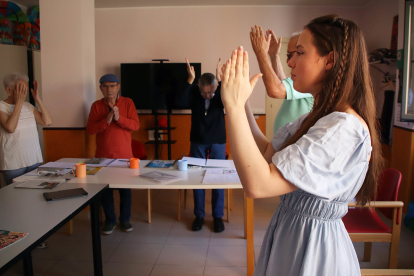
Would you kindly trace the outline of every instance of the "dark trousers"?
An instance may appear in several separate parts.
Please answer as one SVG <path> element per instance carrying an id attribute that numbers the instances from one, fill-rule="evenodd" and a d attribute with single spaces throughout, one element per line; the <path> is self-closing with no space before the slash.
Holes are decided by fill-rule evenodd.
<path id="1" fill-rule="evenodd" d="M 6 185 L 8 185 L 12 184 L 12 180 L 22 175 L 32 171 L 38 168 L 40 164 L 41 163 L 37 163 L 35 164 L 27 167 L 11 170 L 3 170 L 2 172 Z"/>
<path id="2" fill-rule="evenodd" d="M 101 196 L 101 203 L 104 210 L 106 221 L 105 219 L 105 224 L 109 224 L 116 225 L 116 217 L 115 213 L 114 204 L 113 189 L 105 189 Z M 131 196 L 131 189 L 118 189 L 120 196 L 120 213 L 119 222 L 129 222 L 131 215 L 131 205 L 132 201 Z"/>
<path id="3" fill-rule="evenodd" d="M 226 144 L 207 144 L 191 143 L 190 152 L 191 157 L 202 158 L 207 158 L 207 152 L 210 159 L 225 159 L 226 148 Z M 223 218 L 224 208 L 224 189 L 212 189 L 212 197 L 211 201 L 212 205 L 212 213 L 213 217 L 219 218 Z M 205 189 L 193 189 L 194 203 L 194 214 L 199 217 L 205 217 Z"/>

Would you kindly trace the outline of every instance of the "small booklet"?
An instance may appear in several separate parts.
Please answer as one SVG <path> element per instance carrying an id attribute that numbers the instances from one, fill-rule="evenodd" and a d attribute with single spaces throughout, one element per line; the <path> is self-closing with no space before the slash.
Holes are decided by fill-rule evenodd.
<path id="1" fill-rule="evenodd" d="M 145 167 L 156 168 L 169 168 L 173 166 L 177 162 L 174 160 L 153 160 Z"/>
<path id="2" fill-rule="evenodd" d="M 162 172 L 155 171 L 147 173 L 143 174 L 140 174 L 139 177 L 142 177 L 155 182 L 162 184 L 164 184 L 181 180 L 184 178 L 178 176 L 164 173 Z"/>
<path id="3" fill-rule="evenodd" d="M 19 232 L 15 232 L 4 230 L 0 230 L 0 250 L 20 240 L 24 238 L 29 234 L 27 233 Z"/>
<path id="4" fill-rule="evenodd" d="M 86 175 L 94 175 L 98 173 L 103 167 L 93 167 L 87 166 L 86 169 Z"/>
<path id="5" fill-rule="evenodd" d="M 241 183 L 241 182 L 237 173 L 236 169 L 207 169 L 204 177 L 202 183 L 209 184 L 213 184 L 232 183 Z"/>
<path id="6" fill-rule="evenodd" d="M 43 180 L 31 180 L 25 181 L 16 185 L 15 188 L 25 188 L 44 189 L 53 189 L 53 188 L 58 186 L 64 182 L 65 182 L 65 179 L 61 180 L 55 180 L 51 181 Z"/>

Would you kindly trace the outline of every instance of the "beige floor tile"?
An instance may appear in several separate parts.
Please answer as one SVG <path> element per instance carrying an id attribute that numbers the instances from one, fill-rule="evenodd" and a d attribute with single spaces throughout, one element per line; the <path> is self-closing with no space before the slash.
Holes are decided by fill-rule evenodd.
<path id="1" fill-rule="evenodd" d="M 204 272 L 204 276 L 242 276 L 247 275 L 247 267 L 206 267 Z"/>
<path id="2" fill-rule="evenodd" d="M 93 260 L 93 252 L 92 243 L 79 243 L 81 244 L 76 244 L 72 246 L 70 250 L 62 257 L 62 260 L 73 261 L 88 261 L 92 262 Z M 106 262 L 109 258 L 114 252 L 119 245 L 121 243 L 107 242 L 101 242 L 101 246 L 102 260 L 103 263 Z"/>
<path id="3" fill-rule="evenodd" d="M 183 230 L 173 230 L 170 232 L 166 241 L 166 244 L 185 244 L 204 245 L 208 245 L 210 239 L 211 231 L 205 228 L 199 231 Z"/>
<path id="4" fill-rule="evenodd" d="M 244 238 L 244 229 L 234 229 L 230 228 L 230 229 L 226 228 L 224 232 L 218 233 L 211 233 L 211 235 L 209 245 L 217 245 L 215 246 L 224 245 L 235 245 L 246 246 L 247 242 Z"/>
<path id="5" fill-rule="evenodd" d="M 70 261 L 60 260 L 54 265 L 52 267 L 45 275 L 46 276 L 89 276 L 94 274 L 94 269 L 93 262 L 77 261 Z"/>
<path id="6" fill-rule="evenodd" d="M 243 266 L 247 265 L 246 262 L 247 251 L 246 246 L 209 246 L 207 258 L 206 266 Z"/>
<path id="7" fill-rule="evenodd" d="M 196 245 L 165 245 L 161 252 L 156 264 L 173 265 L 201 266 L 205 265 L 207 253 L 208 246 Z"/>
<path id="8" fill-rule="evenodd" d="M 147 225 L 143 225 L 135 226 L 133 231 L 131 232 L 124 238 L 123 243 L 145 243 L 164 244 L 167 238 L 170 231 L 170 229 L 166 228 L 162 228 L 155 226 L 151 224 L 145 224 Z"/>
<path id="9" fill-rule="evenodd" d="M 151 244 L 129 243 L 121 243 L 109 259 L 108 262 L 121 263 L 149 264 L 154 264 L 159 256 L 163 246 L 162 244 Z"/>
<path id="10" fill-rule="evenodd" d="M 35 259 L 51 259 L 58 260 L 62 258 L 66 253 L 70 251 L 74 244 L 74 242 L 69 240 L 57 240 L 49 239 L 46 241 L 49 247 L 39 249 L 37 248 L 32 251 L 32 258 Z M 82 244 L 82 242 L 76 240 L 76 244 Z M 90 244 L 92 244 L 92 242 L 90 240 Z M 87 240 L 86 243 L 89 243 Z"/>
<path id="11" fill-rule="evenodd" d="M 164 265 L 156 264 L 153 269 L 151 274 L 149 275 L 154 276 L 202 276 L 204 271 L 204 266 L 188 266 L 168 265 Z"/>
<path id="12" fill-rule="evenodd" d="M 143 264 L 111 263 L 106 263 L 103 267 L 103 269 L 104 275 L 113 276 L 111 275 L 124 276 L 149 276 L 154 266 L 153 264 Z"/>
<path id="13" fill-rule="evenodd" d="M 58 260 L 42 259 L 34 259 L 32 260 L 34 276 L 39 276 L 43 275 L 54 265 L 58 262 Z M 24 275 L 23 266 L 23 262 L 19 261 L 7 271 L 3 274 L 1 275 L 4 276 L 22 276 Z"/>

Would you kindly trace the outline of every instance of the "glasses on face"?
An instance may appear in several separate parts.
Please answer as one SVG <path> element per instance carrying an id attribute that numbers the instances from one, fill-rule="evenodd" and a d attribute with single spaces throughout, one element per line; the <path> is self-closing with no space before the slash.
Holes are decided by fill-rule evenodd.
<path id="1" fill-rule="evenodd" d="M 108 90 L 110 87 L 111 90 L 116 88 L 118 85 L 101 85 L 101 88 L 105 90 Z"/>
<path id="2" fill-rule="evenodd" d="M 201 95 L 207 96 L 214 95 L 214 92 L 201 92 L 200 91 Z"/>
<path id="3" fill-rule="evenodd" d="M 292 57 L 293 59 L 294 54 L 298 52 L 297 51 L 293 51 L 291 52 L 287 52 L 287 61 L 289 61 Z"/>

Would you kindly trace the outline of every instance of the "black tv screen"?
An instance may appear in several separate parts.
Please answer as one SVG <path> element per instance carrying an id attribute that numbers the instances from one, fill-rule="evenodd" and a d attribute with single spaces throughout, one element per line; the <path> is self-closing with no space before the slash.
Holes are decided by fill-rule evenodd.
<path id="1" fill-rule="evenodd" d="M 191 109 L 191 106 L 181 107 L 175 105 L 174 101 L 176 94 L 182 87 L 188 78 L 187 67 L 186 63 L 123 63 L 121 66 L 121 95 L 132 99 L 137 109 Z M 197 83 L 201 73 L 201 63 L 191 63 L 195 70 L 196 76 L 194 83 Z"/>

